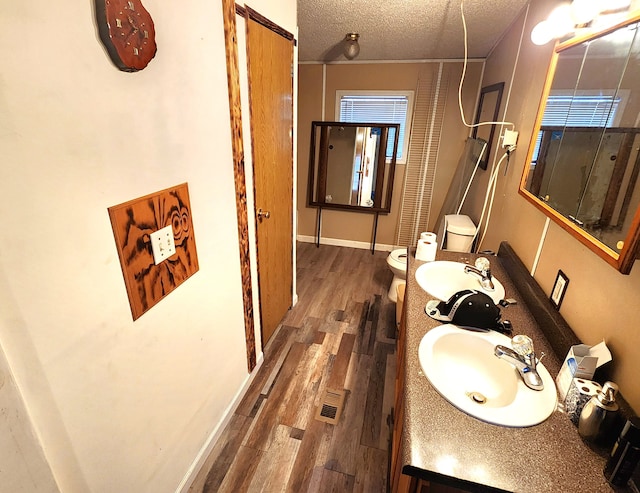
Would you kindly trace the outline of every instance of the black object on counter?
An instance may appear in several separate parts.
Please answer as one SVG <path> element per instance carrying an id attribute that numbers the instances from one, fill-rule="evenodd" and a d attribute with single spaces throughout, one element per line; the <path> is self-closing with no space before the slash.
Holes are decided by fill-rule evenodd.
<path id="1" fill-rule="evenodd" d="M 428 301 L 424 311 L 432 318 L 440 321 L 453 323 L 465 328 L 478 329 L 500 329 L 504 332 L 508 332 L 511 328 L 509 323 L 505 328 L 504 322 L 500 322 L 501 315 L 500 308 L 496 306 L 491 297 L 484 293 L 479 291 L 467 289 L 453 294 L 447 302 L 436 300 Z"/>
<path id="2" fill-rule="evenodd" d="M 604 470 L 604 477 L 613 485 L 618 486 L 622 486 L 626 485 L 640 460 L 640 417 L 632 417 L 627 421 L 612 450 Z"/>

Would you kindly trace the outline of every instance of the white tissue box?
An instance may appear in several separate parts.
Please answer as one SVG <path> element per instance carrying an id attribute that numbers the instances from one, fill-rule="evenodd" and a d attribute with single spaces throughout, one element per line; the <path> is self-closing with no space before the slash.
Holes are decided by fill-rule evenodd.
<path id="1" fill-rule="evenodd" d="M 591 380 L 597 368 L 612 360 L 611 354 L 604 341 L 592 347 L 584 344 L 576 345 L 571 347 L 556 378 L 556 382 L 561 400 L 565 400 L 567 394 L 574 378 L 579 378 L 587 380 Z"/>

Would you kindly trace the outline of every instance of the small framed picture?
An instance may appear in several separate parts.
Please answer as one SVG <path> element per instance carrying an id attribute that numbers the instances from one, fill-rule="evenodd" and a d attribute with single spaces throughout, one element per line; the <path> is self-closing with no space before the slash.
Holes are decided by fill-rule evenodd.
<path id="1" fill-rule="evenodd" d="M 563 271 L 559 270 L 555 281 L 553 289 L 551 294 L 550 299 L 553 305 L 557 309 L 559 309 L 564 297 L 567 288 L 569 283 L 569 279 Z"/>

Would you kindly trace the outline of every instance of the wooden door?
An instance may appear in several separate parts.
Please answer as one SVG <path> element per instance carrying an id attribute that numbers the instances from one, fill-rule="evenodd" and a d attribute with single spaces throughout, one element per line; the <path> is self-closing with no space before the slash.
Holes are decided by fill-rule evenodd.
<path id="1" fill-rule="evenodd" d="M 253 162 L 256 216 L 258 276 L 263 348 L 292 304 L 293 269 L 292 265 L 293 231 L 292 211 L 293 199 L 293 37 L 247 8 L 247 50 Z"/>

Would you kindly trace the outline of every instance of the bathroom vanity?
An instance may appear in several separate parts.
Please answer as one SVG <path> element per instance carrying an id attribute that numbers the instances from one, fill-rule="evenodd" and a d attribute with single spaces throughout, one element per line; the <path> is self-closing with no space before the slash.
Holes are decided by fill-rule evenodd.
<path id="1" fill-rule="evenodd" d="M 613 491 L 602 475 L 606 457 L 583 442 L 568 416 L 557 409 L 542 424 L 524 428 L 511 428 L 486 423 L 459 410 L 442 397 L 425 376 L 419 363 L 418 349 L 423 336 L 430 330 L 442 324 L 425 315 L 425 304 L 432 299 L 417 283 L 415 273 L 422 263 L 411 254 L 408 259 L 407 276 L 403 317 L 398 336 L 398 358 L 390 481 L 392 492 L 429 491 L 433 492 L 472 491 L 494 491 L 550 493 L 565 492 L 595 493 Z M 517 304 L 502 308 L 502 319 L 512 321 L 514 334 L 525 334 L 533 340 L 536 354 L 546 353 L 542 363 L 553 377 L 558 373 L 562 359 L 540 329 L 501 262 L 500 257 L 489 257 L 493 276 L 500 280 L 505 287 L 506 297 L 517 300 Z M 473 264 L 478 255 L 439 251 L 437 259 Z"/>

